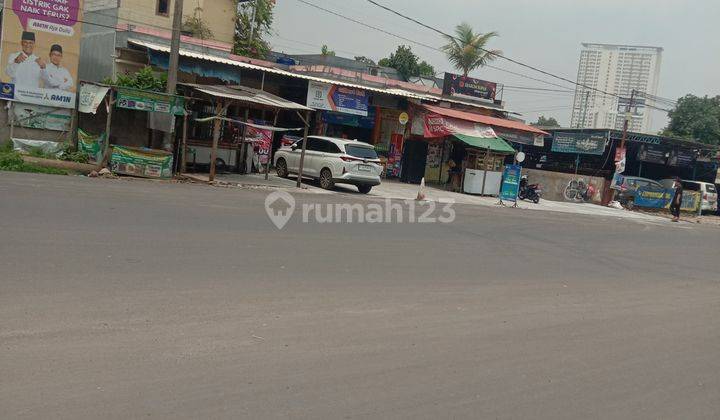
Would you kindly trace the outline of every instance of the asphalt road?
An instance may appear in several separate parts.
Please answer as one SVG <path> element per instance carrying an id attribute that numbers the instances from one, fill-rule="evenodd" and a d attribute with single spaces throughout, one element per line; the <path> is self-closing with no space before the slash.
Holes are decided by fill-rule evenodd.
<path id="1" fill-rule="evenodd" d="M 719 228 L 687 224 L 649 223 L 577 215 L 483 207 L 456 206 L 457 219 L 451 224 L 304 224 L 297 216 L 281 231 L 270 223 L 263 207 L 267 191 L 150 182 L 0 173 L 0 419 L 118 419 L 141 418 L 186 419 L 346 418 L 601 419 L 720 419 L 720 323 Z M 367 206 L 375 201 L 357 194 L 297 194 L 298 204 L 352 202 Z"/>

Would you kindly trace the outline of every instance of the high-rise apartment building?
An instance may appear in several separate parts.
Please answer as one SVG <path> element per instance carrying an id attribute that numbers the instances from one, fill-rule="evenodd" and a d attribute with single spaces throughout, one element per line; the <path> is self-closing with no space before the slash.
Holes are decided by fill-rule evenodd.
<path id="1" fill-rule="evenodd" d="M 635 103 L 628 126 L 630 131 L 641 132 L 649 132 L 651 125 L 651 113 L 645 105 L 643 94 L 657 95 L 662 53 L 663 49 L 659 47 L 601 44 L 583 43 L 578 69 L 577 81 L 581 84 L 625 98 L 630 98 L 633 90 L 641 93 Z M 577 85 L 575 93 L 570 126 L 580 128 L 599 128 L 622 129 L 626 113 L 627 101 L 586 88 Z"/>

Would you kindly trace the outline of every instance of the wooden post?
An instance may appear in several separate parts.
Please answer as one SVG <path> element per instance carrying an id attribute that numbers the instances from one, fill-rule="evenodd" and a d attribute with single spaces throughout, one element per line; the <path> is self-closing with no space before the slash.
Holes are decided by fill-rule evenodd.
<path id="1" fill-rule="evenodd" d="M 242 139 L 241 137 L 240 149 L 238 154 L 240 159 L 238 166 L 238 172 L 242 174 L 247 173 L 246 168 L 246 161 L 245 150 L 246 136 L 247 126 L 243 124 Z M 249 114 L 249 108 L 246 108 L 245 112 L 244 121 L 246 123 L 248 122 Z"/>
<path id="2" fill-rule="evenodd" d="M 210 182 L 214 181 L 216 173 L 216 167 L 217 151 L 220 133 L 221 125 L 222 120 L 221 120 L 223 108 L 224 108 L 222 100 L 218 100 L 216 104 L 215 111 L 216 117 L 215 115 L 213 134 L 213 141 L 212 146 L 210 167 L 209 180 Z"/>
<path id="3" fill-rule="evenodd" d="M 269 172 L 272 161 L 273 140 L 272 142 L 271 140 L 270 148 L 268 154 L 268 159 L 265 170 L 265 180 L 269 180 Z M 277 111 L 276 109 L 274 120 L 273 127 L 276 127 L 277 125 L 279 113 L 279 108 Z M 274 133 L 276 132 L 272 132 L 271 139 L 274 140 Z"/>
<path id="4" fill-rule="evenodd" d="M 103 158 L 100 166 L 103 167 L 107 164 L 109 167 L 110 153 L 110 138 L 112 117 L 114 105 L 113 94 L 113 90 L 110 90 L 108 97 L 106 99 L 107 117 L 105 130 L 106 142 L 104 148 Z"/>
<path id="5" fill-rule="evenodd" d="M 305 125 L 304 129 L 303 140 L 301 155 L 299 164 L 299 168 L 297 182 L 296 184 L 297 188 L 301 188 L 302 184 L 302 177 L 303 173 L 304 161 L 306 153 L 307 141 L 310 119 L 310 111 L 306 111 L 304 121 Z"/>
<path id="6" fill-rule="evenodd" d="M 485 195 L 485 191 L 486 181 L 488 170 L 487 170 L 489 154 L 490 154 L 490 150 L 489 146 L 486 150 L 486 151 L 483 164 L 484 170 L 483 180 L 481 192 L 481 195 Z"/>
<path id="7" fill-rule="evenodd" d="M 180 172 L 181 174 L 186 172 L 186 164 L 187 144 L 186 146 L 187 138 L 188 120 L 189 116 L 187 110 L 184 110 L 184 113 L 182 138 L 181 153 L 180 151 L 181 159 Z"/>
<path id="8" fill-rule="evenodd" d="M 14 103 L 13 101 L 9 101 L 8 106 L 8 114 L 10 122 L 10 139 L 11 143 L 14 136 L 15 119 L 14 110 Z"/>

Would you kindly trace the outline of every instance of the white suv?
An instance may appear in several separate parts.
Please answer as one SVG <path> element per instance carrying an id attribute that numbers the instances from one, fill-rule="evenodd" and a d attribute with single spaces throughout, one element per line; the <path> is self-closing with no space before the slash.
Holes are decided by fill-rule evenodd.
<path id="1" fill-rule="evenodd" d="M 360 141 L 318 136 L 309 136 L 303 170 L 303 176 L 319 180 L 320 186 L 325 189 L 331 189 L 335 183 L 340 183 L 356 185 L 359 191 L 366 194 L 370 192 L 373 186 L 379 185 L 381 181 L 382 166 L 373 146 Z M 302 146 L 302 139 L 289 147 L 282 147 L 275 154 L 274 161 L 278 176 L 283 177 L 298 173 Z"/>

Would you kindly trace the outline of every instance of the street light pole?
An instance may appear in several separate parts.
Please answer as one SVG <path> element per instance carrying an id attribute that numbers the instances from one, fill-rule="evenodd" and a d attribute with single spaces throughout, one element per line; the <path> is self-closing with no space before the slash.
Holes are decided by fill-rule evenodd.
<path id="1" fill-rule="evenodd" d="M 179 54 L 183 12 L 183 0 L 175 0 L 174 11 L 172 26 L 171 41 L 169 58 L 168 73 L 166 92 L 171 95 L 175 95 L 177 83 L 179 62 Z M 172 133 L 168 133 L 166 132 L 164 136 L 163 148 L 169 151 L 172 147 L 173 139 Z"/>

